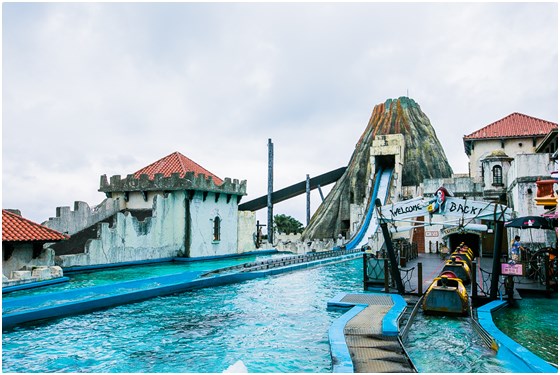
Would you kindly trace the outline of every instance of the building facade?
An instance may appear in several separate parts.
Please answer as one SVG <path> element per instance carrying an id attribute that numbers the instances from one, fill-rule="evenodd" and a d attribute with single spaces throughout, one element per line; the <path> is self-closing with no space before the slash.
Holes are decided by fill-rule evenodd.
<path id="1" fill-rule="evenodd" d="M 474 132 L 463 137 L 465 152 L 469 158 L 469 175 L 477 182 L 483 182 L 486 176 L 495 172 L 492 170 L 483 169 L 483 160 L 491 154 L 500 149 L 507 156 L 512 158 L 519 154 L 531 154 L 535 153 L 537 147 L 553 129 L 557 129 L 558 125 L 552 122 L 525 115 L 520 113 L 513 113 Z"/>
<path id="2" fill-rule="evenodd" d="M 68 236 L 36 223 L 22 217 L 20 212 L 16 210 L 6 210 L 2 209 L 2 263 L 3 285 L 14 285 L 20 282 L 38 281 L 63 276 L 60 267 L 55 267 L 54 256 L 54 250 L 50 248 L 48 244 L 68 239 Z"/>
<path id="3" fill-rule="evenodd" d="M 242 196 L 246 194 L 246 182 L 227 178 L 223 180 L 180 153 L 175 152 L 123 178 L 119 174 L 109 178 L 105 175 L 101 176 L 99 190 L 107 195 L 102 207 L 110 207 L 106 218 L 73 234 L 68 244 L 57 246 L 57 263 L 64 267 L 69 267 L 108 264 L 179 257 L 202 257 L 238 253 L 238 204 Z M 53 222 L 67 222 L 61 218 L 53 218 Z M 71 215 L 72 211 L 64 210 L 66 215 Z M 113 208 L 119 209 L 114 213 L 110 213 Z"/>

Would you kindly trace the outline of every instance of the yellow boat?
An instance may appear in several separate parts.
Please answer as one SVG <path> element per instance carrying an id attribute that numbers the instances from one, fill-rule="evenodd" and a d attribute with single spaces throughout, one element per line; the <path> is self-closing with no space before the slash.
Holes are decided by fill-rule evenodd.
<path id="1" fill-rule="evenodd" d="M 462 260 L 466 262 L 469 268 L 472 268 L 472 260 L 469 255 L 465 252 L 461 251 L 455 251 L 450 255 L 450 259 L 454 257 L 457 257 Z"/>
<path id="2" fill-rule="evenodd" d="M 460 259 L 460 258 L 455 256 L 451 256 L 450 260 L 446 261 L 441 273 L 444 273 L 445 271 L 449 271 L 453 272 L 456 276 L 458 278 L 464 283 L 469 283 L 471 279 L 470 267 L 465 261 Z"/>
<path id="3" fill-rule="evenodd" d="M 446 272 L 439 277 L 435 278 L 433 282 L 427 291 L 422 304 L 424 312 L 428 314 L 433 313 L 441 314 L 468 315 L 469 304 L 467 291 L 460 278 L 453 277 L 451 272 Z"/>

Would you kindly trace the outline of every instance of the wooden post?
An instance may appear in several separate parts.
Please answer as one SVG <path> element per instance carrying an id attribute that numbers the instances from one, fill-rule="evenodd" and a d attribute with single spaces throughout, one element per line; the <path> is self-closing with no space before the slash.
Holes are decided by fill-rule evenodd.
<path id="1" fill-rule="evenodd" d="M 310 178 L 308 173 L 306 176 L 306 226 L 309 225 L 310 219 Z"/>
<path id="2" fill-rule="evenodd" d="M 550 283 L 550 278 L 549 265 L 550 267 L 549 260 L 549 255 L 547 254 L 544 259 L 545 275 L 545 279 L 546 293 L 547 297 L 550 297 L 551 292 Z"/>
<path id="3" fill-rule="evenodd" d="M 417 274 L 418 280 L 418 296 L 422 296 L 423 292 L 423 278 L 422 263 L 420 262 L 417 264 L 418 268 L 418 276 Z"/>
<path id="4" fill-rule="evenodd" d="M 387 224 L 387 223 L 382 220 L 381 219 L 380 223 L 390 261 L 391 261 L 391 271 L 392 277 L 396 285 L 399 294 L 404 294 L 404 287 L 401 278 L 399 269 L 399 265 L 396 258 Z M 381 205 L 381 201 L 378 197 L 375 202 L 377 208 L 380 209 Z"/>
<path id="5" fill-rule="evenodd" d="M 495 221 L 495 229 L 494 233 L 495 237 L 494 239 L 493 260 L 492 275 L 491 280 L 490 297 L 492 300 L 496 300 L 498 295 L 499 281 L 500 272 L 501 268 L 501 252 L 502 244 L 503 226 L 503 222 Z"/>
<path id="6" fill-rule="evenodd" d="M 363 285 L 364 291 L 367 291 L 368 287 L 367 289 L 368 282 L 367 281 L 368 275 L 367 268 L 368 262 L 367 257 L 367 253 L 364 252 L 363 255 Z"/>
<path id="7" fill-rule="evenodd" d="M 386 258 L 384 258 L 384 273 L 385 289 L 385 293 L 388 293 L 389 291 L 389 270 L 388 259 Z"/>
<path id="8" fill-rule="evenodd" d="M 476 301 L 477 297 L 477 261 L 472 261 L 472 270 L 471 289 L 471 299 L 474 303 Z"/>
<path id="9" fill-rule="evenodd" d="M 273 244 L 274 231 L 273 224 L 273 205 L 272 201 L 273 185 L 273 144 L 270 138 L 268 140 L 268 193 L 267 197 L 268 219 L 268 223 L 267 221 L 268 227 L 267 231 L 268 237 L 268 243 Z"/>

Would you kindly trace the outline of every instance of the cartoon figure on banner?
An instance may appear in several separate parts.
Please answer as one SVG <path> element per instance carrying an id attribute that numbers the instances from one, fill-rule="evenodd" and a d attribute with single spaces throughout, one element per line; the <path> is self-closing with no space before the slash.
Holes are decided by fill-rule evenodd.
<path id="1" fill-rule="evenodd" d="M 443 214 L 445 209 L 446 197 L 448 196 L 452 196 L 445 187 L 440 187 L 434 194 L 434 198 L 430 200 L 428 206 L 428 210 L 430 217 L 434 214 Z"/>

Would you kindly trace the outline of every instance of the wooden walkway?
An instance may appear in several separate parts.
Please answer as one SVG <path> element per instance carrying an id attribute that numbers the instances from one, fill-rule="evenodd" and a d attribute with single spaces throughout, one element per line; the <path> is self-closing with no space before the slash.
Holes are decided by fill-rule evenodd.
<path id="1" fill-rule="evenodd" d="M 402 373 L 414 371 L 398 340 L 397 335 L 391 336 L 383 333 L 383 320 L 394 304 L 391 296 L 382 294 L 366 293 L 364 294 L 347 294 L 339 301 L 351 305 L 367 305 L 364 309 L 347 322 L 344 328 L 344 335 L 347 347 L 356 373 L 380 373 L 395 372 Z"/>

